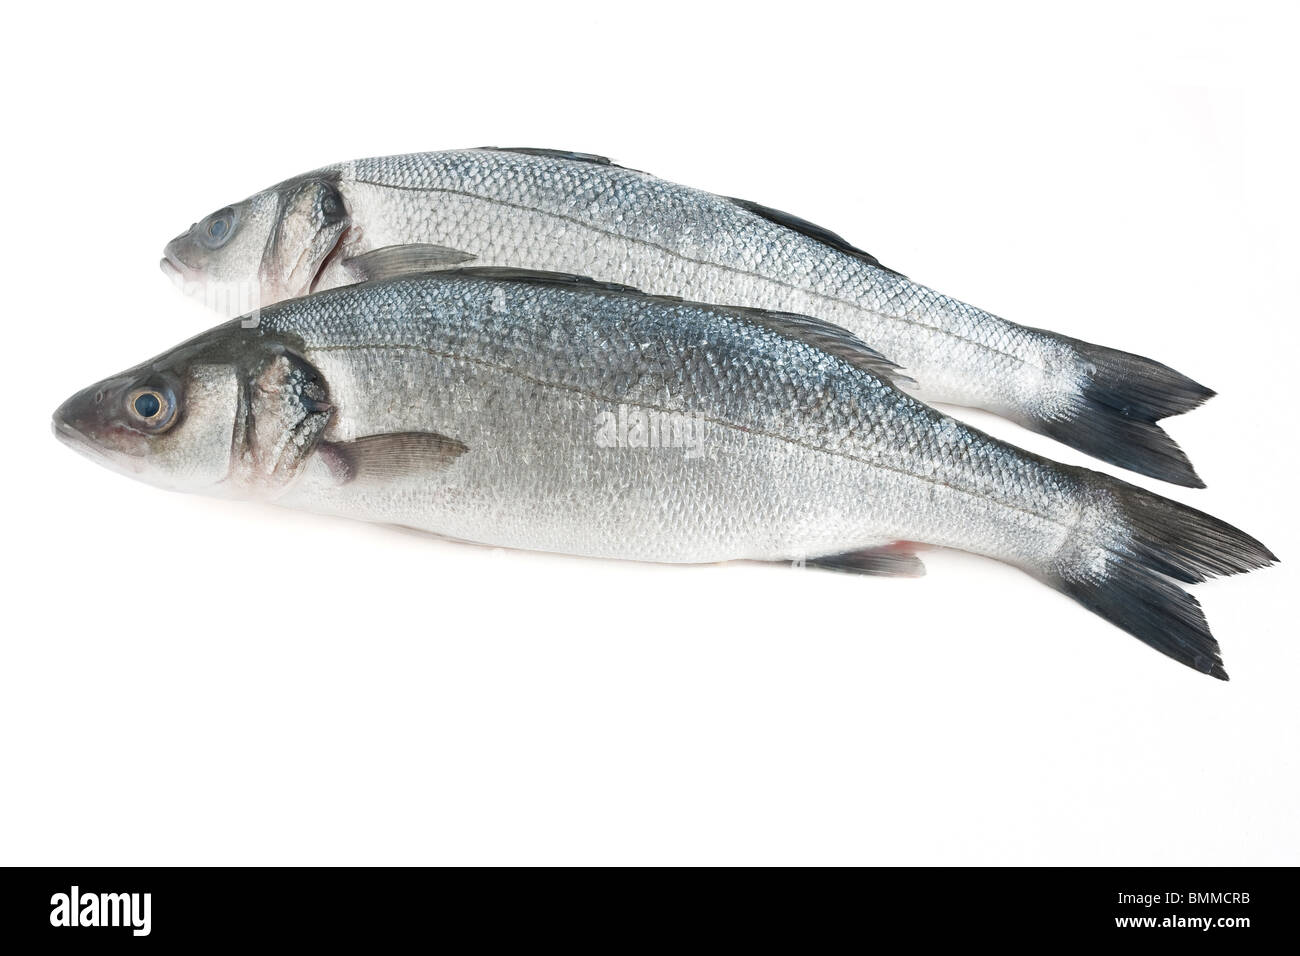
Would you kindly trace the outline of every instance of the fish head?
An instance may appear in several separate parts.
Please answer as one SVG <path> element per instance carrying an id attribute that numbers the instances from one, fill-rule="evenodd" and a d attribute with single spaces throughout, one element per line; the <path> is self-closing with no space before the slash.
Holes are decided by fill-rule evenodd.
<path id="1" fill-rule="evenodd" d="M 251 313 L 261 306 L 310 293 L 318 277 L 343 246 L 352 225 L 345 200 L 338 186 L 338 175 L 320 171 L 290 180 L 212 213 L 166 244 L 160 268 L 184 291 L 227 315 Z"/>
<path id="2" fill-rule="evenodd" d="M 187 342 L 164 354 L 77 392 L 53 413 L 53 428 L 57 438 L 77 451 L 112 470 L 165 489 L 230 497 L 272 498 L 282 492 L 304 468 L 331 417 L 324 376 L 291 347 L 234 322 Z"/>

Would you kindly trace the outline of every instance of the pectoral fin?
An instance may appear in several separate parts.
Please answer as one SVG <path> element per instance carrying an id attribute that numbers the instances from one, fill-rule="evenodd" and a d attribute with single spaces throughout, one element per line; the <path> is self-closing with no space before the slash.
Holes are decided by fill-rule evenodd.
<path id="1" fill-rule="evenodd" d="M 344 260 L 344 265 L 358 281 L 383 280 L 400 276 L 441 270 L 473 260 L 476 256 L 462 251 L 434 244 L 406 244 L 386 246 Z"/>
<path id="2" fill-rule="evenodd" d="M 469 448 L 458 440 L 434 432 L 405 432 L 368 436 L 345 442 L 322 443 L 318 451 L 339 484 L 400 481 L 418 477 L 447 468 Z"/>

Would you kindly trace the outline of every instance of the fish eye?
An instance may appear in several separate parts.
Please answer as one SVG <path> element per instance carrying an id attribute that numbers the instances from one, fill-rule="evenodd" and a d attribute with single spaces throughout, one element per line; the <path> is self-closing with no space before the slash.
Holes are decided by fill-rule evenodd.
<path id="1" fill-rule="evenodd" d="M 133 406 L 138 415 L 143 419 L 151 419 L 161 410 L 162 404 L 160 396 L 154 392 L 147 392 L 138 396 L 134 401 Z"/>
<path id="2" fill-rule="evenodd" d="M 227 207 L 207 217 L 198 227 L 198 237 L 203 244 L 211 249 L 219 248 L 228 240 L 235 230 L 237 216 L 233 208 Z"/>
<path id="3" fill-rule="evenodd" d="M 143 387 L 132 390 L 127 397 L 127 410 L 134 420 L 148 430 L 157 433 L 169 427 L 174 419 L 175 403 L 168 389 L 155 387 Z"/>

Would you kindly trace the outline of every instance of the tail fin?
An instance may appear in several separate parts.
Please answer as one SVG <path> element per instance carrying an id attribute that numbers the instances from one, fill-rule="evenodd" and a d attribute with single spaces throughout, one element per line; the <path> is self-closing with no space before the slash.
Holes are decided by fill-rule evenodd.
<path id="1" fill-rule="evenodd" d="M 1184 452 L 1155 422 L 1192 410 L 1213 396 L 1214 392 L 1169 367 L 1145 357 L 1069 338 L 1084 377 L 1079 391 L 1073 398 L 1072 405 L 1062 415 L 1033 424 L 1039 431 L 1108 463 L 1172 483 L 1195 488 L 1205 487 Z"/>
<path id="2" fill-rule="evenodd" d="M 1217 518 L 1104 475 L 1089 473 L 1099 492 L 1072 538 L 1055 558 L 1053 571 L 1046 576 L 1050 583 L 1086 607 L 1165 654 L 1201 672 L 1227 681 L 1218 645 L 1195 598 L 1179 587 L 1177 582 L 1196 583 L 1214 576 L 1242 573 L 1272 564 L 1278 559 L 1257 540 Z"/>

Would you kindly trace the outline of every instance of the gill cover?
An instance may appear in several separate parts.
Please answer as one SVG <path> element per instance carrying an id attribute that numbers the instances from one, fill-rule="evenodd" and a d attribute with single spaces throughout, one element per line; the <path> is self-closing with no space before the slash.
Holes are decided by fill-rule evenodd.
<path id="1" fill-rule="evenodd" d="M 280 297 L 293 297 L 308 294 L 327 261 L 340 246 L 351 221 L 341 192 L 330 178 L 318 175 L 288 182 L 279 189 L 280 210 L 268 239 L 260 269 L 259 278 L 264 289 L 274 289 Z"/>
<path id="2" fill-rule="evenodd" d="M 326 383 L 321 373 L 301 356 L 283 345 L 275 344 L 258 363 L 246 369 L 242 376 L 238 407 L 232 440 L 233 456 L 231 480 L 253 492 L 276 494 L 284 489 L 301 471 L 317 446 L 332 414 Z"/>

